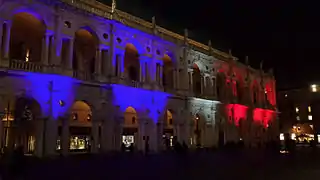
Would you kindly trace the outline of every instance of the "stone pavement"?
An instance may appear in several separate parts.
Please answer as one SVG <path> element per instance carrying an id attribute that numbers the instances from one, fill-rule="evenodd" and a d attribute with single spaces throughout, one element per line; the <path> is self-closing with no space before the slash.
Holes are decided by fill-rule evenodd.
<path id="1" fill-rule="evenodd" d="M 190 179 L 219 179 L 224 180 L 233 179 L 253 179 L 264 180 L 291 179 L 289 180 L 301 179 L 305 180 L 318 178 L 320 174 L 320 166 L 317 162 L 320 158 L 320 153 L 297 153 L 294 155 L 284 155 L 250 151 L 239 151 L 235 152 L 213 152 L 191 153 L 187 155 L 172 154 L 152 155 L 147 156 L 127 154 L 108 156 L 97 155 L 91 156 L 77 156 L 59 159 L 46 162 L 29 164 L 25 179 L 44 179 L 48 180 L 55 179 L 77 179 L 75 180 L 90 179 L 94 180 L 103 179 L 113 179 L 118 180 L 137 179 L 141 180 L 146 179 L 151 180 Z"/>

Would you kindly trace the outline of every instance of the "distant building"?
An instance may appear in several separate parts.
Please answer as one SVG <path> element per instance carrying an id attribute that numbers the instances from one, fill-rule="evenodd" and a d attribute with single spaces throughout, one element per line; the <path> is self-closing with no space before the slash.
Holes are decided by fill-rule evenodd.
<path id="1" fill-rule="evenodd" d="M 283 91 L 278 92 L 278 106 L 280 113 L 279 117 L 280 121 L 280 132 L 283 134 L 280 134 L 280 139 L 283 139 L 287 134 L 287 137 L 297 141 L 297 143 L 308 143 L 312 140 L 319 142 L 320 138 L 320 85 L 314 84 L 307 87 L 298 89 L 294 89 Z"/>

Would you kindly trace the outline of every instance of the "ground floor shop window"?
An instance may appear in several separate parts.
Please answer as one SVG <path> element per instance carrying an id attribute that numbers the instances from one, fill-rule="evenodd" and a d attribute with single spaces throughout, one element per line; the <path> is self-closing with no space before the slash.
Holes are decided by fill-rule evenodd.
<path id="1" fill-rule="evenodd" d="M 90 141 L 90 137 L 88 136 L 78 136 L 74 135 L 70 137 L 69 151 L 70 150 L 72 152 L 83 152 L 90 151 L 91 147 Z M 60 138 L 57 141 L 57 150 L 61 150 L 62 148 L 62 146 Z"/>
<path id="2" fill-rule="evenodd" d="M 27 148 L 28 153 L 30 153 L 34 152 L 35 148 L 35 137 L 33 136 L 28 136 L 28 141 L 27 145 L 28 149 Z"/>
<path id="3" fill-rule="evenodd" d="M 134 145 L 135 141 L 134 143 L 134 136 L 132 135 L 123 135 L 122 138 L 122 142 L 126 148 L 128 148 L 133 145 Z"/>

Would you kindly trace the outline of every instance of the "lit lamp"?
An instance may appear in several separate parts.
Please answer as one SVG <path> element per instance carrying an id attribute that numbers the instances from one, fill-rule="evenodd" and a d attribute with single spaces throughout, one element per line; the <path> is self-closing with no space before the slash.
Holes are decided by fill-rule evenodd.
<path id="1" fill-rule="evenodd" d="M 311 86 L 311 91 L 313 92 L 317 92 L 317 86 L 318 85 L 314 84 L 312 85 Z"/>

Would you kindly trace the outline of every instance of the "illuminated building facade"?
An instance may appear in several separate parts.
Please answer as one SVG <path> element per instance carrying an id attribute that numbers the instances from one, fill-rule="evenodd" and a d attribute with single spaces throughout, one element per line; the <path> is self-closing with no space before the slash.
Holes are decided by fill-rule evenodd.
<path id="1" fill-rule="evenodd" d="M 264 142 L 278 135 L 275 117 L 275 80 L 272 74 L 253 69 L 241 63 L 229 53 L 224 53 L 212 48 L 211 43 L 204 45 L 188 38 L 187 29 L 183 37 L 156 25 L 155 18 L 150 23 L 115 9 L 115 4 L 111 7 L 92 0 L 24 0 L 18 1 L 0 0 L 1 39 L 0 46 L 1 81 L 0 88 L 1 96 L 0 107 L 3 114 L 1 126 L 1 146 L 13 147 L 17 145 L 23 145 L 26 152 L 39 156 L 50 155 L 60 152 L 64 154 L 74 151 L 87 151 L 96 152 L 117 151 L 124 147 L 144 151 L 146 147 L 155 152 L 162 150 L 176 142 L 184 142 L 191 147 L 211 147 L 228 142 L 237 142 L 242 140 L 248 145 Z"/>
<path id="2" fill-rule="evenodd" d="M 314 84 L 309 87 L 280 91 L 278 94 L 278 105 L 280 113 L 279 115 L 280 127 L 281 139 L 289 138 L 295 141 L 299 144 L 303 144 L 308 143 L 312 140 L 319 142 L 320 132 L 320 124 L 319 117 L 320 119 L 319 109 L 320 111 L 319 85 Z"/>

